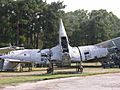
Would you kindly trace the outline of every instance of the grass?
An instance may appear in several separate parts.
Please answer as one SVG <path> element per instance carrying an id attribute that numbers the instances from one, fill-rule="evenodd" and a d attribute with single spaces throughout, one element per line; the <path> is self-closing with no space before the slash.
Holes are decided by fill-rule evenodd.
<path id="1" fill-rule="evenodd" d="M 40 75 L 36 76 L 38 75 L 32 76 L 25 76 L 15 77 L 1 78 L 0 81 L 0 85 L 13 84 L 24 82 L 32 81 L 36 81 L 47 80 L 51 79 L 64 78 L 71 77 L 84 76 L 93 75 L 89 73 L 84 73 L 82 74 L 50 74 L 44 75 Z"/>
<path id="2" fill-rule="evenodd" d="M 108 69 L 96 68 L 85 68 L 83 73 L 82 74 L 78 74 L 74 73 L 75 74 L 68 74 L 70 73 L 66 71 L 64 72 L 61 71 L 61 72 L 54 71 L 57 73 L 51 74 L 35 74 L 35 71 L 34 74 L 28 75 L 23 75 L 9 76 L 11 77 L 8 76 L 6 77 L 2 76 L 4 77 L 0 77 L 0 86 L 7 85 L 14 85 L 20 83 L 26 82 L 39 81 L 44 80 L 55 79 L 60 78 L 75 77 L 88 76 L 102 74 L 112 73 L 116 73 L 120 72 L 120 69 L 116 68 L 112 69 Z M 17 71 L 16 74 L 18 74 Z M 6 72 L 5 74 L 7 74 Z M 11 72 L 10 74 L 12 74 Z M 15 75 L 15 72 L 14 73 Z M 66 72 L 68 73 L 65 73 Z"/>
<path id="3" fill-rule="evenodd" d="M 58 78 L 62 78 L 65 77 L 63 78 L 67 77 L 76 76 L 77 74 L 76 75 L 64 74 L 60 75 L 62 74 L 57 74 L 55 75 L 44 75 L 36 76 L 38 75 L 34 76 L 27 76 L 13 77 L 15 78 L 12 77 L 8 78 L 4 78 L 0 79 L 0 85 L 9 84 L 13 84 L 22 82 L 35 81 L 45 80 Z"/>

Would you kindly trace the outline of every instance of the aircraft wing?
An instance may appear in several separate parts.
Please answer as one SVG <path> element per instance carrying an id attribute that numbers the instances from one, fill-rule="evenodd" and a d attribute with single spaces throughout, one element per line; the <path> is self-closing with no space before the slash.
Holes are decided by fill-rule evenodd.
<path id="1" fill-rule="evenodd" d="M 120 37 L 119 37 L 106 41 L 96 44 L 95 45 L 99 47 L 111 49 L 109 48 L 116 48 L 120 50 Z"/>
<path id="2" fill-rule="evenodd" d="M 1 48 L 0 49 L 0 55 L 2 55 L 9 52 L 9 51 L 16 50 L 14 48 L 10 47 L 3 47 Z"/>
<path id="3" fill-rule="evenodd" d="M 9 47 L 3 47 L 5 48 L 0 48 L 0 50 L 9 49 L 11 48 Z"/>
<path id="4" fill-rule="evenodd" d="M 30 63 L 30 61 L 21 60 L 13 59 L 4 59 L 12 63 Z"/>

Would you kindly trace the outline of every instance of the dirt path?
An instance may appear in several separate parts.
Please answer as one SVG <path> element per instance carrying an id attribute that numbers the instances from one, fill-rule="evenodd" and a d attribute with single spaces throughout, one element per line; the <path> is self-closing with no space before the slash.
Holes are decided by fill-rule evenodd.
<path id="1" fill-rule="evenodd" d="M 120 90 L 120 73 L 116 73 L 114 74 L 110 74 L 98 75 L 94 76 L 78 77 L 67 78 L 59 79 L 50 80 L 42 81 L 34 82 L 30 83 L 26 83 L 20 84 L 16 86 L 8 86 L 4 88 L 0 89 L 3 90 Z"/>

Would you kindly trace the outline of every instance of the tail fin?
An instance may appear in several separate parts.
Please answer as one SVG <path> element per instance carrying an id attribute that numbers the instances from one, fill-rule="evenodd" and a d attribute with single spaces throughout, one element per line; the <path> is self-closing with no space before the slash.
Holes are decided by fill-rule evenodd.
<path id="1" fill-rule="evenodd" d="M 64 52 L 69 52 L 68 46 L 69 44 L 68 38 L 63 24 L 62 19 L 60 19 L 60 23 L 59 36 L 59 43 L 61 46 L 64 54 Z"/>

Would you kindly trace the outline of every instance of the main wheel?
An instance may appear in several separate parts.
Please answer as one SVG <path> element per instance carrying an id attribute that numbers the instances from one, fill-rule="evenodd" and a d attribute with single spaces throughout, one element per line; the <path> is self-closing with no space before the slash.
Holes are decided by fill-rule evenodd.
<path id="1" fill-rule="evenodd" d="M 79 70 L 82 74 L 83 70 L 83 66 L 80 66 L 80 70 Z"/>

